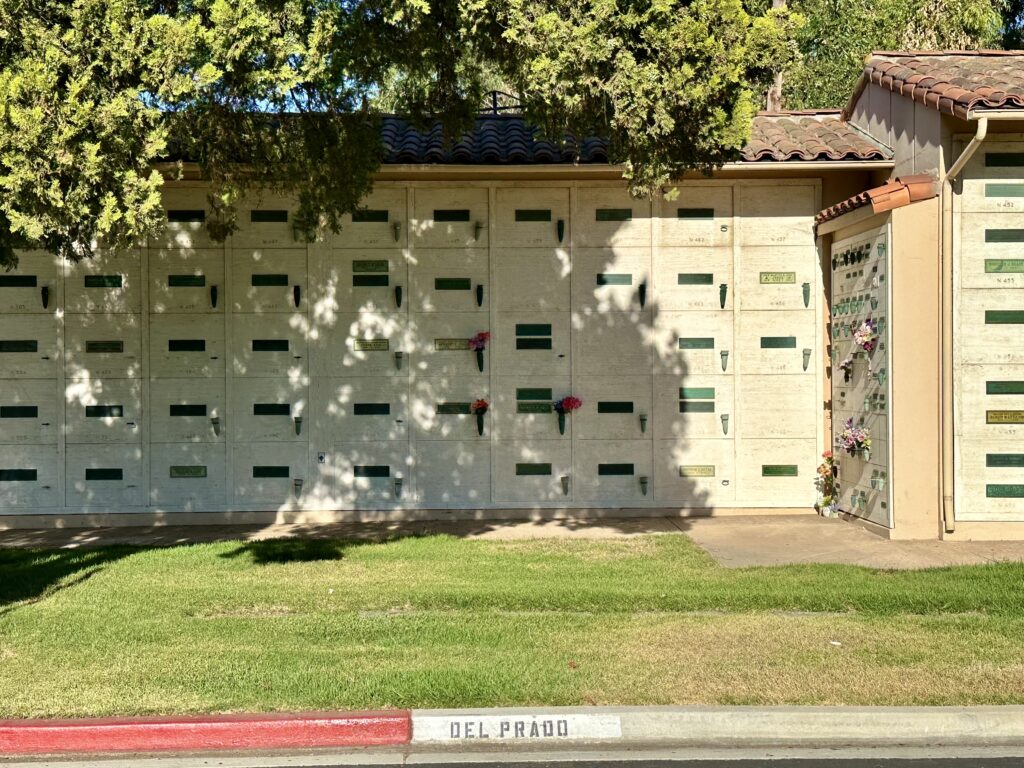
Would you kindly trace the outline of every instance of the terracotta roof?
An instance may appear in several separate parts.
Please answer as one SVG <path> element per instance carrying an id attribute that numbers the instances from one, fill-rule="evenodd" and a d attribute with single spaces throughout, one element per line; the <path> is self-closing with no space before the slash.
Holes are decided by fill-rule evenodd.
<path id="1" fill-rule="evenodd" d="M 872 83 L 948 114 L 967 119 L 970 112 L 991 109 L 1024 109 L 1024 51 L 980 51 L 877 52 L 868 57 L 862 76 L 846 110 L 848 115 L 868 82 Z"/>
<path id="2" fill-rule="evenodd" d="M 384 117 L 382 131 L 386 164 L 476 164 L 499 165 L 572 163 L 603 164 L 608 162 L 608 145 L 605 139 L 590 136 L 579 143 L 570 138 L 564 149 L 537 136 L 537 129 L 527 123 L 520 115 L 480 115 L 473 131 L 464 135 L 452 146 L 446 148 L 439 124 L 425 130 L 417 130 L 406 120 L 394 116 Z M 750 141 L 741 154 L 741 159 L 748 162 L 791 161 L 885 160 L 891 158 L 891 152 L 842 120 L 838 111 L 759 114 L 753 121 Z"/>
<path id="3" fill-rule="evenodd" d="M 870 204 L 875 214 L 887 211 L 919 201 L 933 198 L 938 195 L 938 186 L 937 179 L 928 173 L 902 177 L 898 177 L 893 181 L 857 194 L 819 212 L 815 218 L 815 223 L 820 224 Z"/>

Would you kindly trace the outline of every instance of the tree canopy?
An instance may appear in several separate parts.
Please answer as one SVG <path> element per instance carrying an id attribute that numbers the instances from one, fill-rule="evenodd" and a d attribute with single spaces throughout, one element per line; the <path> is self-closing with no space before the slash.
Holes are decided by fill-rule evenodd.
<path id="1" fill-rule="evenodd" d="M 341 216 L 357 207 L 382 159 L 377 117 L 384 108 L 396 109 L 421 123 L 440 120 L 450 140 L 469 127 L 495 77 L 521 96 L 525 113 L 551 138 L 599 134 L 609 137 L 611 161 L 624 163 L 634 192 L 650 192 L 684 170 L 711 168 L 737 155 L 771 70 L 792 54 L 791 40 L 800 20 L 786 9 L 749 13 L 740 0 L 311 0 L 72 0 L 0 0 L 0 261 L 11 262 L 14 247 L 42 247 L 73 259 L 89 255 L 95 247 L 125 247 L 161 226 L 159 162 L 181 157 L 196 162 L 210 183 L 208 226 L 215 237 L 224 238 L 236 227 L 235 208 L 247 191 L 266 188 L 295 195 L 297 228 L 307 239 L 339 226 Z"/>

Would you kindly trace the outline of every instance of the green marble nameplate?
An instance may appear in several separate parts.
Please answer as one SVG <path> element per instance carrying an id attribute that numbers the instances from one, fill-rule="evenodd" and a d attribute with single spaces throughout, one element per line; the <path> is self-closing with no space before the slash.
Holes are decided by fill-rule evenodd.
<path id="1" fill-rule="evenodd" d="M 990 243 L 1017 243 L 1024 242 L 1024 229 L 985 229 L 985 242 Z"/>
<path id="2" fill-rule="evenodd" d="M 1024 454 L 986 454 L 986 467 L 995 468 L 1024 468 Z"/>
<path id="3" fill-rule="evenodd" d="M 517 463 L 515 466 L 515 474 L 518 476 L 548 476 L 552 474 L 552 465 L 549 463 Z"/>
<path id="4" fill-rule="evenodd" d="M 352 263 L 352 271 L 355 273 L 387 273 L 389 270 L 389 264 L 388 260 L 354 260 Z"/>
<path id="5" fill-rule="evenodd" d="M 632 285 L 632 275 L 624 273 L 600 273 L 596 275 L 596 285 L 600 286 L 615 285 Z"/>
<path id="6" fill-rule="evenodd" d="M 551 209 L 515 209 L 515 222 L 551 222 Z"/>
<path id="7" fill-rule="evenodd" d="M 598 208 L 595 212 L 595 220 L 601 222 L 619 222 L 632 220 L 632 208 Z"/>
<path id="8" fill-rule="evenodd" d="M 1018 484 L 986 484 L 986 498 L 1024 498 L 1024 485 Z"/>
<path id="9" fill-rule="evenodd" d="M 715 403 L 712 401 L 692 401 L 684 400 L 679 403 L 679 413 L 715 413 Z"/>
<path id="10" fill-rule="evenodd" d="M 352 219 L 353 223 L 387 223 L 389 219 L 389 211 L 386 209 L 382 210 L 378 209 L 363 209 L 352 212 Z"/>
<path id="11" fill-rule="evenodd" d="M 470 219 L 470 211 L 467 209 L 435 209 L 433 213 L 433 219 L 437 222 L 468 222 Z"/>
<path id="12" fill-rule="evenodd" d="M 442 290 L 446 291 L 455 290 L 471 290 L 471 282 L 470 278 L 435 278 L 434 283 L 435 290 Z"/>
<path id="13" fill-rule="evenodd" d="M 86 343 L 86 352 L 92 354 L 122 354 L 124 351 L 124 341 L 120 340 L 88 340 Z M 169 340 L 169 351 L 177 351 L 173 347 L 174 340 Z"/>
<path id="14" fill-rule="evenodd" d="M 516 400 L 535 400 L 552 401 L 552 390 L 548 388 L 516 388 Z"/>
<path id="15" fill-rule="evenodd" d="M 678 348 L 681 350 L 701 350 L 714 349 L 715 345 L 715 341 L 713 337 L 691 337 L 687 338 L 681 337 L 678 340 Z"/>
<path id="16" fill-rule="evenodd" d="M 169 467 L 169 477 L 172 479 L 199 479 L 207 477 L 207 467 L 202 465 L 173 465 Z"/>
<path id="17" fill-rule="evenodd" d="M 517 413 L 524 414 L 550 414 L 553 410 L 553 405 L 549 402 L 527 402 L 517 402 Z"/>
<path id="18" fill-rule="evenodd" d="M 123 469 L 119 468 L 87 468 L 85 471 L 85 477 L 86 481 L 119 481 L 123 480 Z"/>
<path id="19" fill-rule="evenodd" d="M 679 475 L 682 477 L 696 478 L 701 477 L 715 477 L 716 472 L 715 465 L 679 465 Z"/>
<path id="20" fill-rule="evenodd" d="M 389 287 L 389 274 L 354 274 L 352 277 L 352 287 Z"/>
<path id="21" fill-rule="evenodd" d="M 33 482 L 38 480 L 38 470 L 34 469 L 0 469 L 0 482 Z"/>
<path id="22" fill-rule="evenodd" d="M 515 334 L 518 336 L 552 336 L 552 328 L 551 324 L 515 324 Z"/>
<path id="23" fill-rule="evenodd" d="M 288 211 L 283 209 L 263 209 L 261 210 L 250 210 L 250 223 L 288 223 Z"/>
<path id="24" fill-rule="evenodd" d="M 167 211 L 167 218 L 168 222 L 177 223 L 182 223 L 205 222 L 205 211 L 200 209 L 173 209 Z"/>
<path id="25" fill-rule="evenodd" d="M 680 399 L 715 399 L 715 388 L 696 388 L 684 387 L 679 389 L 679 395 Z"/>
<path id="26" fill-rule="evenodd" d="M 1004 273 L 1024 273 L 1024 259 L 985 259 L 984 264 L 985 273 L 993 274 Z"/>
<path id="27" fill-rule="evenodd" d="M 253 339 L 251 342 L 251 348 L 253 352 L 285 352 L 289 351 L 289 339 Z"/>
<path id="28" fill-rule="evenodd" d="M 353 346 L 355 351 L 389 351 L 389 339 L 354 339 Z"/>
<path id="29" fill-rule="evenodd" d="M 168 275 L 168 287 L 205 287 L 207 278 L 203 275 Z"/>
<path id="30" fill-rule="evenodd" d="M 714 219 L 714 208 L 682 208 L 677 208 L 677 219 Z"/>
<path id="31" fill-rule="evenodd" d="M 85 409 L 87 418 L 124 418 L 124 409 L 122 405 L 87 405 Z"/>
<path id="32" fill-rule="evenodd" d="M 762 465 L 761 475 L 765 477 L 794 477 L 798 476 L 798 465 Z"/>
<path id="33" fill-rule="evenodd" d="M 1024 381 L 986 381 L 986 395 L 1024 395 Z"/>
<path id="34" fill-rule="evenodd" d="M 206 404 L 169 404 L 169 417 L 206 417 L 208 412 L 208 408 Z"/>
<path id="35" fill-rule="evenodd" d="M 796 280 L 796 272 L 759 272 L 759 280 L 760 284 L 795 284 Z"/>
<path id="36" fill-rule="evenodd" d="M 0 287 L 18 288 L 37 287 L 37 276 L 33 275 L 8 275 L 0 274 Z"/>
<path id="37" fill-rule="evenodd" d="M 291 416 L 291 405 L 288 403 L 253 403 L 253 416 Z"/>
<path id="38" fill-rule="evenodd" d="M 123 275 L 88 275 L 84 277 L 84 287 L 89 288 L 119 288 L 123 287 Z"/>
<path id="39" fill-rule="evenodd" d="M 251 277 L 251 285 L 254 287 L 286 287 L 288 284 L 288 274 L 253 274 Z"/>
<path id="40" fill-rule="evenodd" d="M 358 416 L 367 416 L 390 415 L 391 409 L 390 403 L 353 403 L 353 415 Z"/>
<path id="41" fill-rule="evenodd" d="M 990 183 L 985 185 L 985 196 L 989 198 L 1024 197 L 1024 184 L 1014 183 Z"/>
<path id="42" fill-rule="evenodd" d="M 631 463 L 602 463 L 598 465 L 598 476 L 632 476 L 634 473 L 634 465 Z"/>
<path id="43" fill-rule="evenodd" d="M 634 403 L 631 401 L 599 401 L 597 408 L 598 413 L 611 414 L 629 414 L 634 412 Z"/>
<path id="44" fill-rule="evenodd" d="M 10 406 L 0 406 L 0 419 L 33 419 L 38 418 L 38 406 L 18 405 L 12 405 Z"/>
<path id="45" fill-rule="evenodd" d="M 987 152 L 985 155 L 985 167 L 1024 167 L 1024 153 L 1000 152 Z"/>
<path id="46" fill-rule="evenodd" d="M 435 351 L 450 351 L 469 350 L 469 339 L 461 338 L 442 338 L 434 340 Z"/>
<path id="47" fill-rule="evenodd" d="M 759 346 L 763 349 L 796 349 L 796 337 L 761 337 Z"/>
<path id="48" fill-rule="evenodd" d="M 1024 311 L 1018 310 L 987 310 L 985 313 L 985 324 L 1024 324 Z"/>
<path id="49" fill-rule="evenodd" d="M 29 353 L 38 352 L 38 340 L 32 340 L 8 339 L 6 340 L 0 340 L 0 353 Z"/>
<path id="50" fill-rule="evenodd" d="M 986 412 L 986 424 L 1024 424 L 1024 411 L 1004 411 L 990 410 Z"/>
<path id="51" fill-rule="evenodd" d="M 386 465 L 356 465 L 354 468 L 354 476 L 366 478 L 385 478 L 390 477 L 390 466 Z"/>
<path id="52" fill-rule="evenodd" d="M 252 477 L 256 479 L 290 478 L 290 467 L 277 465 L 257 465 L 252 467 Z"/>
<path id="53" fill-rule="evenodd" d="M 714 277 L 713 273 L 677 273 L 677 285 L 712 285 L 714 281 Z"/>
<path id="54" fill-rule="evenodd" d="M 436 404 L 436 413 L 443 415 L 462 415 L 471 413 L 471 402 L 445 402 Z"/>

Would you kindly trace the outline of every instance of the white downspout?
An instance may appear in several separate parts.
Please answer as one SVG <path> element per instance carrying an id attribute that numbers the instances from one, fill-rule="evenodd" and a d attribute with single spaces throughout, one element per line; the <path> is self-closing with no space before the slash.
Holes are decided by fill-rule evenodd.
<path id="1" fill-rule="evenodd" d="M 942 504 L 942 515 L 945 533 L 953 533 L 955 529 L 953 486 L 954 414 L 953 391 L 953 254 L 952 242 L 953 236 L 952 185 L 955 178 L 963 169 L 987 136 L 988 117 L 980 117 L 978 121 L 975 135 L 951 167 L 941 178 L 941 200 L 942 220 L 941 243 L 942 275 L 941 305 L 942 327 L 941 433 L 942 437 L 941 462 Z"/>

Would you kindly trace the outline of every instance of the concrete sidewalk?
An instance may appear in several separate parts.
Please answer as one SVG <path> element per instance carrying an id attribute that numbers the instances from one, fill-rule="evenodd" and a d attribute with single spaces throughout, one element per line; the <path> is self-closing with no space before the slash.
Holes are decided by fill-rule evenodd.
<path id="1" fill-rule="evenodd" d="M 726 568 L 811 563 L 839 563 L 886 569 L 912 569 L 1009 561 L 1024 562 L 1024 542 L 891 541 L 879 537 L 857 525 L 835 519 L 825 519 L 812 514 L 791 515 L 744 515 L 713 517 L 656 516 L 597 519 L 433 521 L 319 524 L 219 525 L 0 530 L 0 547 L 76 548 L 123 544 L 152 547 L 227 540 L 259 540 L 287 537 L 331 538 L 370 540 L 444 534 L 468 539 L 513 540 L 543 538 L 606 539 L 649 535 L 687 535 Z"/>

